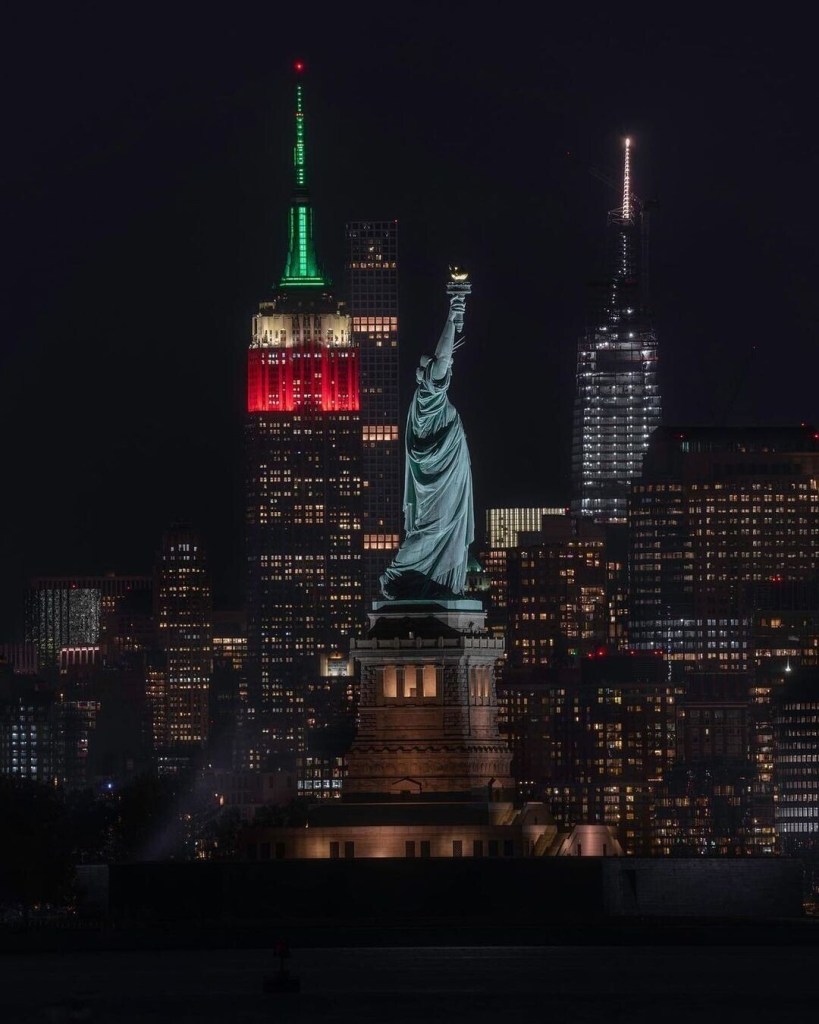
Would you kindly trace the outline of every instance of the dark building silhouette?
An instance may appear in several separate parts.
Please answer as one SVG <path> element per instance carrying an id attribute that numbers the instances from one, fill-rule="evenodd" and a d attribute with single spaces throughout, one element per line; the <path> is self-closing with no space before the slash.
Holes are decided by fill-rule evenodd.
<path id="1" fill-rule="evenodd" d="M 11 642 L 0 644 L 0 663 L 6 662 L 16 675 L 36 675 L 39 668 L 39 662 L 37 649 L 33 642 Z"/>
<path id="2" fill-rule="evenodd" d="M 209 727 L 208 760 L 212 768 L 226 771 L 239 766 L 240 760 L 236 756 L 241 749 L 240 731 L 247 727 L 247 620 L 243 611 L 214 612 L 212 641 L 213 667 L 209 699 Z"/>
<path id="3" fill-rule="evenodd" d="M 360 407 L 362 438 L 362 478 L 363 580 L 365 605 L 379 597 L 378 578 L 398 548 L 402 517 L 402 460 L 399 417 L 398 226 L 394 221 L 354 221 L 346 225 L 346 264 L 353 342 L 358 352 L 360 364 Z"/>

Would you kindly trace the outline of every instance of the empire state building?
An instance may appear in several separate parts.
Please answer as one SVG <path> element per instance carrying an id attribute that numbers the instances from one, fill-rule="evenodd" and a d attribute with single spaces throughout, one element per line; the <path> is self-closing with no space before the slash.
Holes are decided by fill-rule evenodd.
<path id="1" fill-rule="evenodd" d="M 289 211 L 289 246 L 284 269 L 272 298 L 262 302 L 253 320 L 247 367 L 246 492 L 248 647 L 248 693 L 253 741 L 243 755 L 249 768 L 286 764 L 306 749 L 310 689 L 327 671 L 328 660 L 345 666 L 350 635 L 356 631 L 362 614 L 361 427 L 359 404 L 359 352 L 354 342 L 350 315 L 334 296 L 318 262 L 313 241 L 313 213 L 307 183 L 303 66 L 297 63 L 295 84 L 293 188 Z"/>

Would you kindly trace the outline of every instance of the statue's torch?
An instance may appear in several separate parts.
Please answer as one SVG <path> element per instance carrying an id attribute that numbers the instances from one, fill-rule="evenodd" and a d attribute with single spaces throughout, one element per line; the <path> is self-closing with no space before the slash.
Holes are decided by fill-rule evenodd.
<path id="1" fill-rule="evenodd" d="M 447 293 L 450 297 L 450 305 L 452 312 L 452 321 L 457 333 L 461 333 L 463 329 L 466 298 L 471 292 L 471 283 L 468 279 L 468 272 L 456 266 L 451 266 L 450 271 L 450 278 L 447 285 Z"/>

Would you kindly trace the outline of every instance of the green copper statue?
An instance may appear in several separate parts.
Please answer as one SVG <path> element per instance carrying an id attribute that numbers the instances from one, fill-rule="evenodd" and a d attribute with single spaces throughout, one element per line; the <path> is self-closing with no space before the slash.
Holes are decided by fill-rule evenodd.
<path id="1" fill-rule="evenodd" d="M 389 599 L 452 599 L 463 594 L 467 568 L 468 548 L 474 537 L 474 520 L 470 461 L 465 434 L 459 415 L 448 399 L 447 393 L 451 378 L 453 353 L 463 342 L 462 334 L 466 297 L 472 289 L 465 273 L 453 267 L 447 291 L 450 296 L 450 310 L 433 357 L 423 356 L 416 372 L 417 386 L 410 405 L 406 429 L 406 460 L 404 497 L 405 537 L 395 558 L 380 579 L 382 594 Z"/>

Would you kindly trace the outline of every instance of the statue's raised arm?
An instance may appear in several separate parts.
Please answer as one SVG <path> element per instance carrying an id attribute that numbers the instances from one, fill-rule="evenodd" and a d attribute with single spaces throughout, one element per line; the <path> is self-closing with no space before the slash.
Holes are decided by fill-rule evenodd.
<path id="1" fill-rule="evenodd" d="M 410 405 L 406 431 L 406 461 L 404 503 L 405 537 L 394 560 L 381 577 L 381 592 L 389 599 L 437 599 L 458 598 L 464 591 L 469 545 L 475 536 L 470 463 L 466 440 L 460 418 L 448 398 L 453 353 L 461 344 L 466 300 L 471 288 L 466 274 L 453 268 L 447 290 L 450 297 L 448 316 L 433 356 L 423 356 L 416 372 L 416 389 Z"/>
<path id="2" fill-rule="evenodd" d="M 452 357 L 454 350 L 464 343 L 462 338 L 455 342 L 456 331 L 462 331 L 465 311 L 465 295 L 456 293 L 450 299 L 450 310 L 434 354 L 434 366 L 431 373 L 436 381 L 444 378 L 452 363 Z M 421 364 L 423 368 L 426 357 L 422 357 Z"/>

